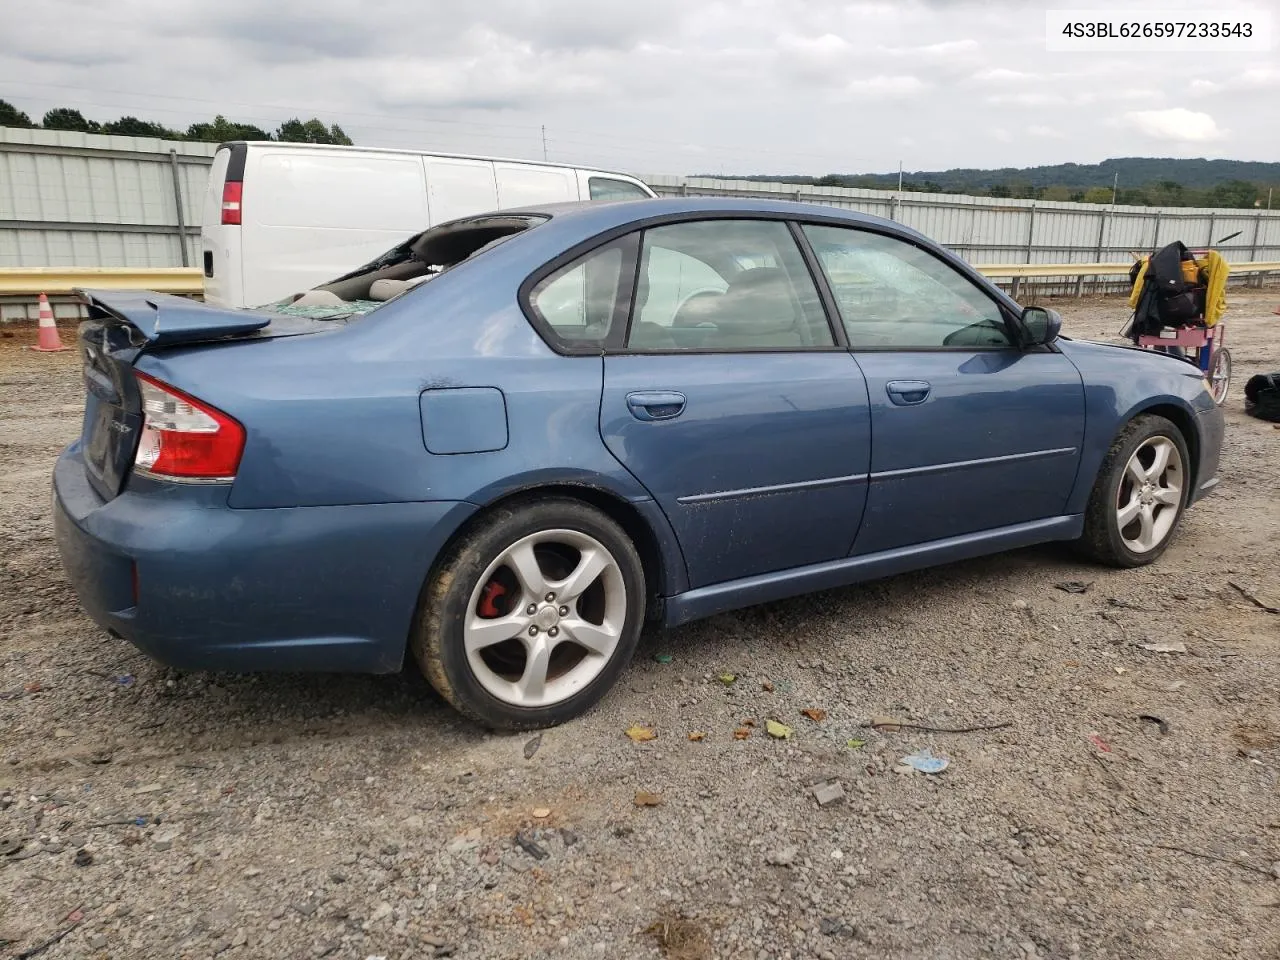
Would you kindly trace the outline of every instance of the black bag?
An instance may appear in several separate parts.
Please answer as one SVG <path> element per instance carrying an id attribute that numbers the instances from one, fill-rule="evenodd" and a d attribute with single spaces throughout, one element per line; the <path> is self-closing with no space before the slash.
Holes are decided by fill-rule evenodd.
<path id="1" fill-rule="evenodd" d="M 1275 373 L 1254 375 L 1245 384 L 1246 412 L 1255 417 L 1272 422 L 1280 423 L 1280 371 Z"/>
<path id="2" fill-rule="evenodd" d="M 1182 242 L 1174 242 L 1151 255 L 1144 279 L 1144 286 L 1128 333 L 1136 341 L 1139 334 L 1156 335 L 1164 327 L 1184 326 L 1202 319 L 1204 311 L 1206 286 L 1202 283 L 1189 283 L 1184 279 L 1183 262 L 1196 262 Z M 1131 283 L 1136 279 L 1138 264 L 1130 271 Z"/>

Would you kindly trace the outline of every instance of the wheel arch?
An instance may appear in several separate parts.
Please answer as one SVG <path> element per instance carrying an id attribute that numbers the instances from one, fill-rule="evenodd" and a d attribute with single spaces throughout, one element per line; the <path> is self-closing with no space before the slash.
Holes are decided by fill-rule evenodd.
<path id="1" fill-rule="evenodd" d="M 425 592 L 440 565 L 459 542 L 496 510 L 551 497 L 573 499 L 598 509 L 620 526 L 637 550 L 646 581 L 647 619 L 661 619 L 663 598 L 687 590 L 687 580 L 683 557 L 661 510 L 654 501 L 634 502 L 604 487 L 582 482 L 555 481 L 533 484 L 506 491 L 486 501 L 454 531 L 437 554 L 424 583 Z"/>
<path id="2" fill-rule="evenodd" d="M 1174 424 L 1182 435 L 1187 446 L 1190 462 L 1187 466 L 1189 479 L 1188 490 L 1195 491 L 1199 482 L 1200 454 L 1200 438 L 1196 415 L 1186 407 L 1170 401 L 1156 401 L 1133 412 L 1119 426 L 1112 438 L 1112 442 L 1126 426 L 1139 416 L 1150 415 L 1161 416 Z"/>

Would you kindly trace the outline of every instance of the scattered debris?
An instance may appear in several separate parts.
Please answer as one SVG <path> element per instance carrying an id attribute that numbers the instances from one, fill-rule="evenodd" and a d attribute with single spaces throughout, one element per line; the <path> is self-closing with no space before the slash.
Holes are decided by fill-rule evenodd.
<path id="1" fill-rule="evenodd" d="M 807 708 L 800 711 L 802 715 L 814 722 L 821 722 L 827 718 L 827 711 L 817 708 Z"/>
<path id="2" fill-rule="evenodd" d="M 735 729 L 733 733 L 734 740 L 744 740 L 750 737 L 751 733 L 751 728 L 744 726 Z"/>
<path id="3" fill-rule="evenodd" d="M 532 816 L 536 819 L 545 819 L 551 816 L 551 808 L 541 807 L 532 810 Z"/>
<path id="4" fill-rule="evenodd" d="M 77 928 L 84 918 L 82 913 L 79 918 L 73 921 L 69 921 L 70 925 L 52 937 L 16 955 L 12 960 L 30 960 L 57 944 Z M 73 914 L 80 912 L 76 910 Z"/>
<path id="5" fill-rule="evenodd" d="M 812 790 L 819 807 L 826 807 L 844 799 L 845 793 L 841 784 L 837 780 L 826 783 L 820 784 Z"/>
<path id="6" fill-rule="evenodd" d="M 793 732 L 792 728 L 774 720 L 766 720 L 766 731 L 769 736 L 775 739 L 788 739 L 792 736 Z"/>
<path id="7" fill-rule="evenodd" d="M 523 755 L 525 760 L 531 760 L 537 752 L 541 745 L 543 736 L 541 732 L 525 743 L 523 750 Z"/>
<path id="8" fill-rule="evenodd" d="M 649 926 L 645 932 L 654 939 L 662 955 L 669 960 L 703 960 L 712 956 L 712 946 L 710 937 L 701 925 L 694 921 L 670 915 L 661 919 Z"/>
<path id="9" fill-rule="evenodd" d="M 158 831 L 152 835 L 152 844 L 157 851 L 166 851 L 170 849 L 178 838 L 180 831 L 173 828 Z"/>
<path id="10" fill-rule="evenodd" d="M 1098 733 L 1094 732 L 1089 735 L 1085 738 L 1100 750 L 1105 753 L 1110 753 L 1112 749 L 1108 743 L 1102 739 Z"/>
<path id="11" fill-rule="evenodd" d="M 1071 580 L 1060 582 L 1055 584 L 1056 588 L 1065 592 L 1073 594 L 1085 594 L 1093 584 L 1080 581 Z"/>
<path id="12" fill-rule="evenodd" d="M 654 655 L 654 659 L 657 663 L 666 665 L 673 662 L 673 655 L 664 653 L 659 653 Z"/>
<path id="13" fill-rule="evenodd" d="M 762 691 L 767 692 L 774 692 L 774 684 L 768 681 L 764 681 L 761 685 Z"/>
<path id="14" fill-rule="evenodd" d="M 1152 652 L 1161 653 L 1187 653 L 1187 646 L 1181 641 L 1159 641 L 1139 644 L 1142 649 Z"/>
<path id="15" fill-rule="evenodd" d="M 576 832 L 567 828 L 562 828 L 560 831 L 562 841 L 566 847 L 572 846 L 578 842 L 580 838 Z"/>
<path id="16" fill-rule="evenodd" d="M 518 832 L 515 837 L 515 843 L 530 856 L 537 860 L 545 860 L 550 856 L 549 852 L 539 844 L 530 836 L 523 832 Z"/>
<path id="17" fill-rule="evenodd" d="M 38 681 L 31 681 L 23 685 L 23 692 L 27 694 L 32 694 L 40 692 L 44 689 L 42 684 Z"/>
<path id="18" fill-rule="evenodd" d="M 24 845 L 24 841 L 19 838 L 8 838 L 0 840 L 0 856 L 11 856 L 21 851 Z"/>
<path id="19" fill-rule="evenodd" d="M 756 721 L 752 718 L 745 718 L 741 721 L 741 725 L 750 728 L 755 728 L 757 725 Z"/>
<path id="20" fill-rule="evenodd" d="M 688 740 L 694 742 L 702 742 L 705 738 L 705 732 L 701 731 L 693 731 L 688 734 Z"/>
<path id="21" fill-rule="evenodd" d="M 938 774 L 946 770 L 950 762 L 947 758 L 934 756 L 929 748 L 922 748 L 914 753 L 902 758 L 899 763 L 910 768 L 926 774 Z"/>
<path id="22" fill-rule="evenodd" d="M 1107 600 L 1108 604 L 1114 607 L 1139 612 L 1154 612 L 1149 608 L 1134 604 L 1119 598 L 1109 597 Z"/>
<path id="23" fill-rule="evenodd" d="M 1154 715 L 1144 714 L 1137 716 L 1139 720 L 1154 724 L 1158 727 L 1159 731 L 1162 736 L 1167 736 L 1169 732 L 1169 724 L 1163 719 Z"/>
<path id="24" fill-rule="evenodd" d="M 665 802 L 661 794 L 645 791 L 637 791 L 634 797 L 634 805 L 637 807 L 654 807 L 663 805 Z"/>
<path id="25" fill-rule="evenodd" d="M 945 728 L 901 722 L 891 717 L 875 716 L 861 726 L 874 729 L 880 732 L 899 732 L 903 730 L 910 730 L 920 732 L 958 734 L 997 730 L 1012 726 L 1012 722 L 1004 722 L 996 724 L 975 726 L 960 728 Z"/>
<path id="26" fill-rule="evenodd" d="M 865 739 L 852 738 L 847 741 L 846 746 L 850 749 L 857 750 L 865 746 L 867 742 Z"/>
<path id="27" fill-rule="evenodd" d="M 1268 727 L 1261 723 L 1244 723 L 1236 726 L 1232 736 L 1236 743 L 1247 749 L 1257 750 L 1275 747 L 1280 740 Z"/>
<path id="28" fill-rule="evenodd" d="M 725 686 L 729 686 L 733 684 L 737 678 L 735 674 L 725 672 L 719 675 L 717 679 Z"/>
<path id="29" fill-rule="evenodd" d="M 78 867 L 86 867 L 92 865 L 94 861 L 93 855 L 87 848 L 81 848 L 76 851 L 73 861 L 74 865 Z"/>
<path id="30" fill-rule="evenodd" d="M 639 743 L 651 741 L 657 739 L 657 735 L 652 728 L 639 725 L 633 725 L 625 731 L 625 735 L 633 741 Z"/>
<path id="31" fill-rule="evenodd" d="M 1271 606 L 1263 602 L 1253 593 L 1235 581 L 1228 579 L 1228 585 L 1232 587 L 1257 608 L 1270 614 L 1276 615 L 1280 615 L 1280 607 Z"/>

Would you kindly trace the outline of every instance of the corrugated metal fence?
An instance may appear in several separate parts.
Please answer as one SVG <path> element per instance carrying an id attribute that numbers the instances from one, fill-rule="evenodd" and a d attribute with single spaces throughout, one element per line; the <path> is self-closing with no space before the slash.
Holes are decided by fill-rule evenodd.
<path id="1" fill-rule="evenodd" d="M 172 267 L 198 264 L 201 209 L 208 172 L 217 145 L 0 127 L 0 266 Z M 974 263 L 1086 263 L 1127 261 L 1131 255 L 1179 238 L 1192 246 L 1208 245 L 1231 233 L 1239 234 L 1218 248 L 1232 261 L 1280 261 L 1280 211 L 1261 211 L 1126 207 L 805 186 L 781 183 L 655 176 L 643 177 L 659 194 L 740 196 L 798 200 L 854 209 L 898 220 L 949 246 Z"/>

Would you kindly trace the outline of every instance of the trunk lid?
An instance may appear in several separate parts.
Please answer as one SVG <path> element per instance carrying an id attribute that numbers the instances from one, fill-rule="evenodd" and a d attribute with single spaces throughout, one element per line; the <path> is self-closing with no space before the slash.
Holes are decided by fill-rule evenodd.
<path id="1" fill-rule="evenodd" d="M 343 325 L 340 318 L 325 320 L 216 307 L 183 298 L 140 291 L 89 291 L 78 291 L 88 307 L 89 318 L 80 325 L 78 341 L 87 393 L 81 440 L 88 479 L 100 496 L 110 500 L 120 492 L 132 467 L 143 425 L 141 395 L 132 370 L 140 355 L 173 346 L 266 339 L 310 333 Z"/>

